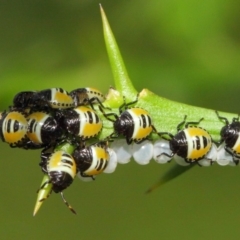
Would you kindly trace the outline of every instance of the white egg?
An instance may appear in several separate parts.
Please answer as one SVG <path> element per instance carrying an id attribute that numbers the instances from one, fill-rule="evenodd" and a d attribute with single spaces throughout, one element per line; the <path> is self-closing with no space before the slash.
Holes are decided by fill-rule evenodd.
<path id="1" fill-rule="evenodd" d="M 139 144 L 134 143 L 132 147 L 132 154 L 134 159 L 138 164 L 145 165 L 149 163 L 153 156 L 153 143 L 148 140 L 146 140 Z"/>
<path id="2" fill-rule="evenodd" d="M 228 164 L 233 161 L 233 159 L 232 155 L 231 155 L 226 151 L 224 147 L 225 147 L 225 144 L 224 143 L 222 144 L 218 147 L 217 156 L 216 162 L 220 165 L 223 166 L 229 165 Z"/>
<path id="3" fill-rule="evenodd" d="M 103 172 L 106 173 L 113 173 L 115 170 L 117 166 L 117 156 L 114 150 L 110 148 L 108 148 L 109 156 L 110 156 L 109 161 L 107 166 Z"/>
<path id="4" fill-rule="evenodd" d="M 158 163 L 163 164 L 170 161 L 171 159 L 171 158 L 165 155 L 160 155 L 163 153 L 171 154 L 173 152 L 170 149 L 169 145 L 169 141 L 162 139 L 158 140 L 153 144 L 153 159 Z"/>
<path id="5" fill-rule="evenodd" d="M 175 154 L 174 157 L 175 162 L 180 165 L 183 166 L 188 166 L 192 163 L 185 162 L 187 161 L 183 158 Z"/>
<path id="6" fill-rule="evenodd" d="M 125 164 L 129 162 L 132 156 L 132 145 L 129 145 L 127 144 L 125 139 L 118 139 L 120 140 L 115 140 L 111 145 L 112 150 L 116 153 L 117 157 L 117 159 L 118 163 Z"/>
<path id="7" fill-rule="evenodd" d="M 212 142 L 212 146 L 210 150 L 203 159 L 199 160 L 198 163 L 199 165 L 207 167 L 207 166 L 211 166 L 214 161 L 216 161 L 218 153 L 218 149 L 216 145 L 213 143 Z"/>

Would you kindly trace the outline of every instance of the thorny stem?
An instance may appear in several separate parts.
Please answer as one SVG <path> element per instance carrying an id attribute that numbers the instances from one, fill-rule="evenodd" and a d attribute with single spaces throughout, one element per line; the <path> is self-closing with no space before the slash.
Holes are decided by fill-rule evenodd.
<path id="1" fill-rule="evenodd" d="M 153 123 L 157 131 L 165 132 L 176 133 L 176 127 L 183 119 L 186 114 L 187 116 L 187 121 L 197 121 L 202 118 L 205 118 L 199 125 L 207 130 L 212 136 L 213 140 L 218 141 L 220 137 L 219 133 L 224 124 L 217 116 L 214 110 L 201 108 L 200 107 L 192 106 L 176 102 L 158 96 L 147 89 L 143 89 L 139 95 L 139 102 L 135 105 L 147 109 L 150 115 L 153 119 Z M 100 4 L 100 9 L 102 20 L 104 37 L 109 58 L 114 78 L 116 90 L 110 89 L 105 102 L 104 105 L 112 108 L 112 112 L 119 113 L 118 108 L 123 102 L 123 96 L 126 96 L 127 102 L 132 101 L 136 98 L 137 92 L 132 83 L 129 77 L 116 41 L 109 24 L 107 18 L 101 5 Z M 49 184 L 39 191 L 34 211 L 34 216 L 37 212 L 42 204 L 40 200 L 47 197 L 51 192 L 52 186 Z M 98 111 L 99 115 L 103 118 L 104 123 L 104 127 L 100 137 L 102 139 L 110 135 L 113 131 L 113 127 L 112 123 L 104 119 L 100 111 Z M 186 170 L 178 171 L 173 170 L 163 176 L 162 183 L 168 182 Z M 74 147 L 67 143 L 65 143 L 54 150 L 63 150 L 71 154 Z M 235 114 L 219 112 L 220 115 L 225 117 L 230 120 L 238 115 Z M 41 185 L 49 179 L 47 175 L 45 175 Z M 152 134 L 152 139 L 158 139 L 157 135 Z M 154 185 L 149 191 L 155 188 Z M 159 182 L 155 185 L 158 186 Z"/>

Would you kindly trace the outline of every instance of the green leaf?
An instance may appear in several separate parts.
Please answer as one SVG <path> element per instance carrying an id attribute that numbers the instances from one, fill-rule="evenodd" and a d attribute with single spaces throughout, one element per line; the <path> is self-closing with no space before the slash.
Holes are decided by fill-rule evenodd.
<path id="1" fill-rule="evenodd" d="M 196 166 L 196 164 L 191 164 L 193 165 L 185 166 L 175 165 L 168 171 L 154 184 L 146 191 L 146 193 L 150 193 L 157 188 L 168 182 L 172 180 L 189 170 L 192 169 L 193 166 Z"/>

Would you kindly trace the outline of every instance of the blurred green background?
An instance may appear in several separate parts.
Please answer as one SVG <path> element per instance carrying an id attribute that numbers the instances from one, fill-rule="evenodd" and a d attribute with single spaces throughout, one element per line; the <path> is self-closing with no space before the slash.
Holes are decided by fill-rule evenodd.
<path id="1" fill-rule="evenodd" d="M 165 239 L 238 239 L 240 235 L 239 223 L 240 207 L 238 200 L 240 196 L 239 175 L 238 167 L 222 167 L 215 165 L 210 168 L 195 168 L 149 195 L 145 195 L 144 191 L 175 164 L 159 165 L 153 162 L 146 166 L 140 166 L 133 162 L 126 165 L 119 165 L 113 175 L 102 174 L 95 182 L 84 183 L 76 179 L 71 187 L 65 191 L 65 197 L 78 213 L 75 217 L 63 204 L 60 195 L 54 194 L 45 202 L 36 217 L 31 217 L 36 197 L 36 191 L 42 179 L 42 174 L 38 166 L 39 158 L 39 151 L 27 151 L 9 148 L 6 143 L 0 143 L 1 154 L 0 239 Z M 189 104 L 231 112 L 239 112 L 240 46 L 240 17 L 239 13 L 240 1 L 203 0 L 199 1 L 193 0 L 111 1 L 101 1 L 120 48 L 131 79 L 137 89 L 147 88 L 164 97 Z M 42 89 L 53 87 L 61 87 L 69 91 L 79 87 L 91 86 L 101 89 L 104 93 L 114 83 L 104 44 L 98 1 L 83 0 L 33 1 L 26 0 L 18 1 L 2 1 L 0 3 L 0 110 L 7 109 L 16 93 L 23 90 Z"/>

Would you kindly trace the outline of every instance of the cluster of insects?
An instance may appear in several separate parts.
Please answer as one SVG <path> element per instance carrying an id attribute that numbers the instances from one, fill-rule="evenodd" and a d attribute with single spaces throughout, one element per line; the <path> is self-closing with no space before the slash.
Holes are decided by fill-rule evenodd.
<path id="1" fill-rule="evenodd" d="M 96 89 L 90 88 L 81 88 L 73 90 L 69 93 L 61 88 L 53 88 L 41 91 L 27 91 L 18 93 L 13 100 L 13 104 L 8 111 L 4 111 L 1 115 L 0 124 L 0 133 L 1 139 L 12 147 L 16 147 L 26 149 L 42 149 L 40 165 L 43 172 L 48 175 L 49 180 L 40 187 L 43 188 L 47 183 L 52 183 L 54 192 L 60 192 L 65 203 L 67 203 L 63 196 L 62 191 L 68 187 L 72 182 L 77 173 L 86 178 L 92 178 L 96 175 L 101 173 L 107 166 L 109 160 L 108 141 L 104 140 L 90 145 L 86 142 L 91 138 L 96 137 L 100 132 L 102 128 L 102 121 L 98 116 L 94 109 L 94 103 L 101 105 L 105 98 L 103 94 Z M 62 151 L 55 151 L 55 146 L 65 141 L 69 141 L 76 147 L 72 155 Z"/>
<path id="2" fill-rule="evenodd" d="M 147 139 L 138 144 L 128 145 L 126 141 L 120 140 L 114 142 L 111 147 L 117 154 L 118 163 L 128 163 L 132 157 L 137 163 L 144 165 L 149 163 L 152 158 L 158 163 L 163 164 L 169 162 L 173 159 L 179 164 L 185 166 L 192 164 L 197 164 L 200 166 L 210 166 L 215 162 L 222 166 L 229 165 L 235 166 L 235 165 L 239 164 L 240 156 L 240 125 L 239 118 L 233 118 L 232 122 L 229 122 L 228 119 L 222 116 L 216 111 L 216 117 L 225 124 L 220 131 L 220 140 L 217 142 L 212 140 L 211 135 L 204 129 L 198 126 L 203 119 L 203 118 L 196 122 L 186 122 L 187 116 L 184 116 L 184 120 L 177 125 L 177 130 L 175 134 L 167 132 L 157 132 L 153 126 L 153 131 L 160 136 L 159 140 L 154 142 Z"/>
<path id="3" fill-rule="evenodd" d="M 49 179 L 39 188 L 42 189 L 51 182 L 53 192 L 60 192 L 63 200 L 70 210 L 75 213 L 74 209 L 68 204 L 63 195 L 63 190 L 70 186 L 76 175 L 83 179 L 88 180 L 103 172 L 111 173 L 115 170 L 117 163 L 127 163 L 132 156 L 140 164 L 146 164 L 153 158 L 159 163 L 169 162 L 173 157 L 185 164 L 211 165 L 217 159 L 224 159 L 223 154 L 228 154 L 234 164 L 238 164 L 240 157 L 240 125 L 239 118 L 235 118 L 230 122 L 216 111 L 217 118 L 225 124 L 220 132 L 221 138 L 217 143 L 213 141 L 209 133 L 199 125 L 203 118 L 195 122 L 187 122 L 187 116 L 183 116 L 183 121 L 177 125 L 177 133 L 161 132 L 154 127 L 152 119 L 147 110 L 134 106 L 138 101 L 138 95 L 134 101 L 126 103 L 124 97 L 118 115 L 103 105 L 105 97 L 99 90 L 92 88 L 81 88 L 68 92 L 60 88 L 53 88 L 40 91 L 26 91 L 18 93 L 14 98 L 12 106 L 0 115 L 0 138 L 11 146 L 26 149 L 42 149 L 39 164 L 43 173 L 47 175 Z M 113 123 L 113 132 L 103 140 L 98 138 L 103 126 L 103 122 L 96 112 L 95 107 L 102 113 L 103 117 Z M 58 145 L 64 142 L 69 142 L 75 147 L 71 154 L 62 150 L 56 150 Z M 152 144 L 149 138 L 152 133 L 159 135 L 159 140 Z"/>

